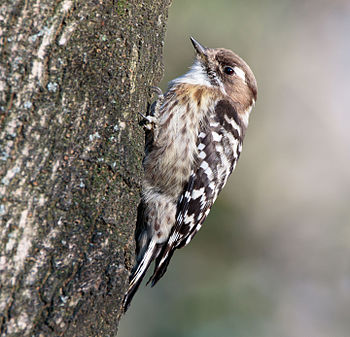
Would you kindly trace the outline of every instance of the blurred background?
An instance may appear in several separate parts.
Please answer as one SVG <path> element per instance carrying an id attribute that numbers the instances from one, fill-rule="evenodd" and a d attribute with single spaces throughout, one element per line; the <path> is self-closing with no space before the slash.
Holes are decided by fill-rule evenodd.
<path id="1" fill-rule="evenodd" d="M 205 46 L 231 48 L 245 59 L 255 73 L 259 88 L 257 105 L 252 113 L 243 151 L 236 170 L 220 195 L 203 227 L 190 245 L 176 252 L 167 273 L 155 288 L 141 286 L 120 326 L 119 337 L 205 337 L 209 336 L 232 337 L 350 337 L 350 108 L 350 4 L 349 0 L 282 0 L 276 1 L 174 0 L 169 12 L 168 30 L 164 51 L 165 77 L 160 86 L 165 90 L 168 81 L 184 73 L 192 63 L 194 52 L 189 39 L 191 35 Z"/>

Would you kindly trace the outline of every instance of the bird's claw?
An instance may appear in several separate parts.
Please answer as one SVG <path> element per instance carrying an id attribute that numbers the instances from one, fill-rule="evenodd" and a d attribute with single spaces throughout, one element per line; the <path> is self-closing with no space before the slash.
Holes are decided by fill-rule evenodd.
<path id="1" fill-rule="evenodd" d="M 150 88 L 151 92 L 157 93 L 158 97 L 157 102 L 153 104 L 150 110 L 148 109 L 147 115 L 145 115 L 140 112 L 138 112 L 142 117 L 143 119 L 139 124 L 148 130 L 154 130 L 157 124 L 158 119 L 157 117 L 159 114 L 159 108 L 164 98 L 164 96 L 161 89 L 160 88 L 155 86 L 151 86 Z"/>
<path id="2" fill-rule="evenodd" d="M 156 93 L 158 96 L 159 97 L 163 97 L 163 93 L 161 89 L 160 88 L 155 86 L 151 86 L 150 88 L 152 92 Z"/>
<path id="3" fill-rule="evenodd" d="M 157 123 L 157 118 L 153 116 L 149 115 L 150 116 L 144 116 L 144 115 L 140 113 L 143 117 L 144 118 L 140 123 L 145 129 L 150 130 L 154 129 Z"/>
<path id="4" fill-rule="evenodd" d="M 137 113 L 144 119 L 148 118 L 147 117 L 147 116 L 140 112 Z"/>

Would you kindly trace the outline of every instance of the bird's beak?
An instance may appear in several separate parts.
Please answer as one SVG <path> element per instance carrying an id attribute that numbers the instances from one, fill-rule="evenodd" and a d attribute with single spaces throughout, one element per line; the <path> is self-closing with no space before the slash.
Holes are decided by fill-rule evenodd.
<path id="1" fill-rule="evenodd" d="M 195 49 L 198 56 L 202 57 L 206 57 L 207 55 L 207 48 L 203 46 L 192 37 L 190 37 L 190 39 Z"/>

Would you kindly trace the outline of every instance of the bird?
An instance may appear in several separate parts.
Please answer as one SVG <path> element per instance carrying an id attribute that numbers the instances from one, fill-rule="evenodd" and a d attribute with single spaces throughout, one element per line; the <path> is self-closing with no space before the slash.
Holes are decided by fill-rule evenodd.
<path id="1" fill-rule="evenodd" d="M 153 287 L 165 273 L 175 250 L 187 245 L 200 229 L 219 193 L 225 185 L 239 158 L 251 111 L 257 99 L 257 84 L 254 74 L 246 62 L 233 51 L 222 48 L 206 48 L 192 37 L 191 41 L 196 53 L 194 62 L 187 73 L 171 81 L 165 94 L 158 88 L 153 88 L 159 96 L 143 120 L 146 133 L 145 154 L 143 161 L 144 173 L 141 196 L 138 212 L 135 236 L 136 240 L 136 262 L 129 279 L 129 286 L 123 301 L 124 311 L 129 307 L 131 301 L 151 263 L 155 260 L 154 271 L 149 281 Z"/>

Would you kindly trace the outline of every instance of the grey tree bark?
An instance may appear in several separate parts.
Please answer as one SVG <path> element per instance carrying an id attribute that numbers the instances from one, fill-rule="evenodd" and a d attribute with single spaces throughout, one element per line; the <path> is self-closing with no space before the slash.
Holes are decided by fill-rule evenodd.
<path id="1" fill-rule="evenodd" d="M 138 112 L 146 111 L 147 104 L 151 99 L 149 87 L 157 84 L 162 75 L 161 57 L 168 7 L 172 0 L 106 0 L 6 0 L 0 7 L 0 217 L 0 336 L 115 336 L 121 313 L 121 304 L 134 258 L 134 228 L 142 173 L 143 131 L 138 125 Z"/>

